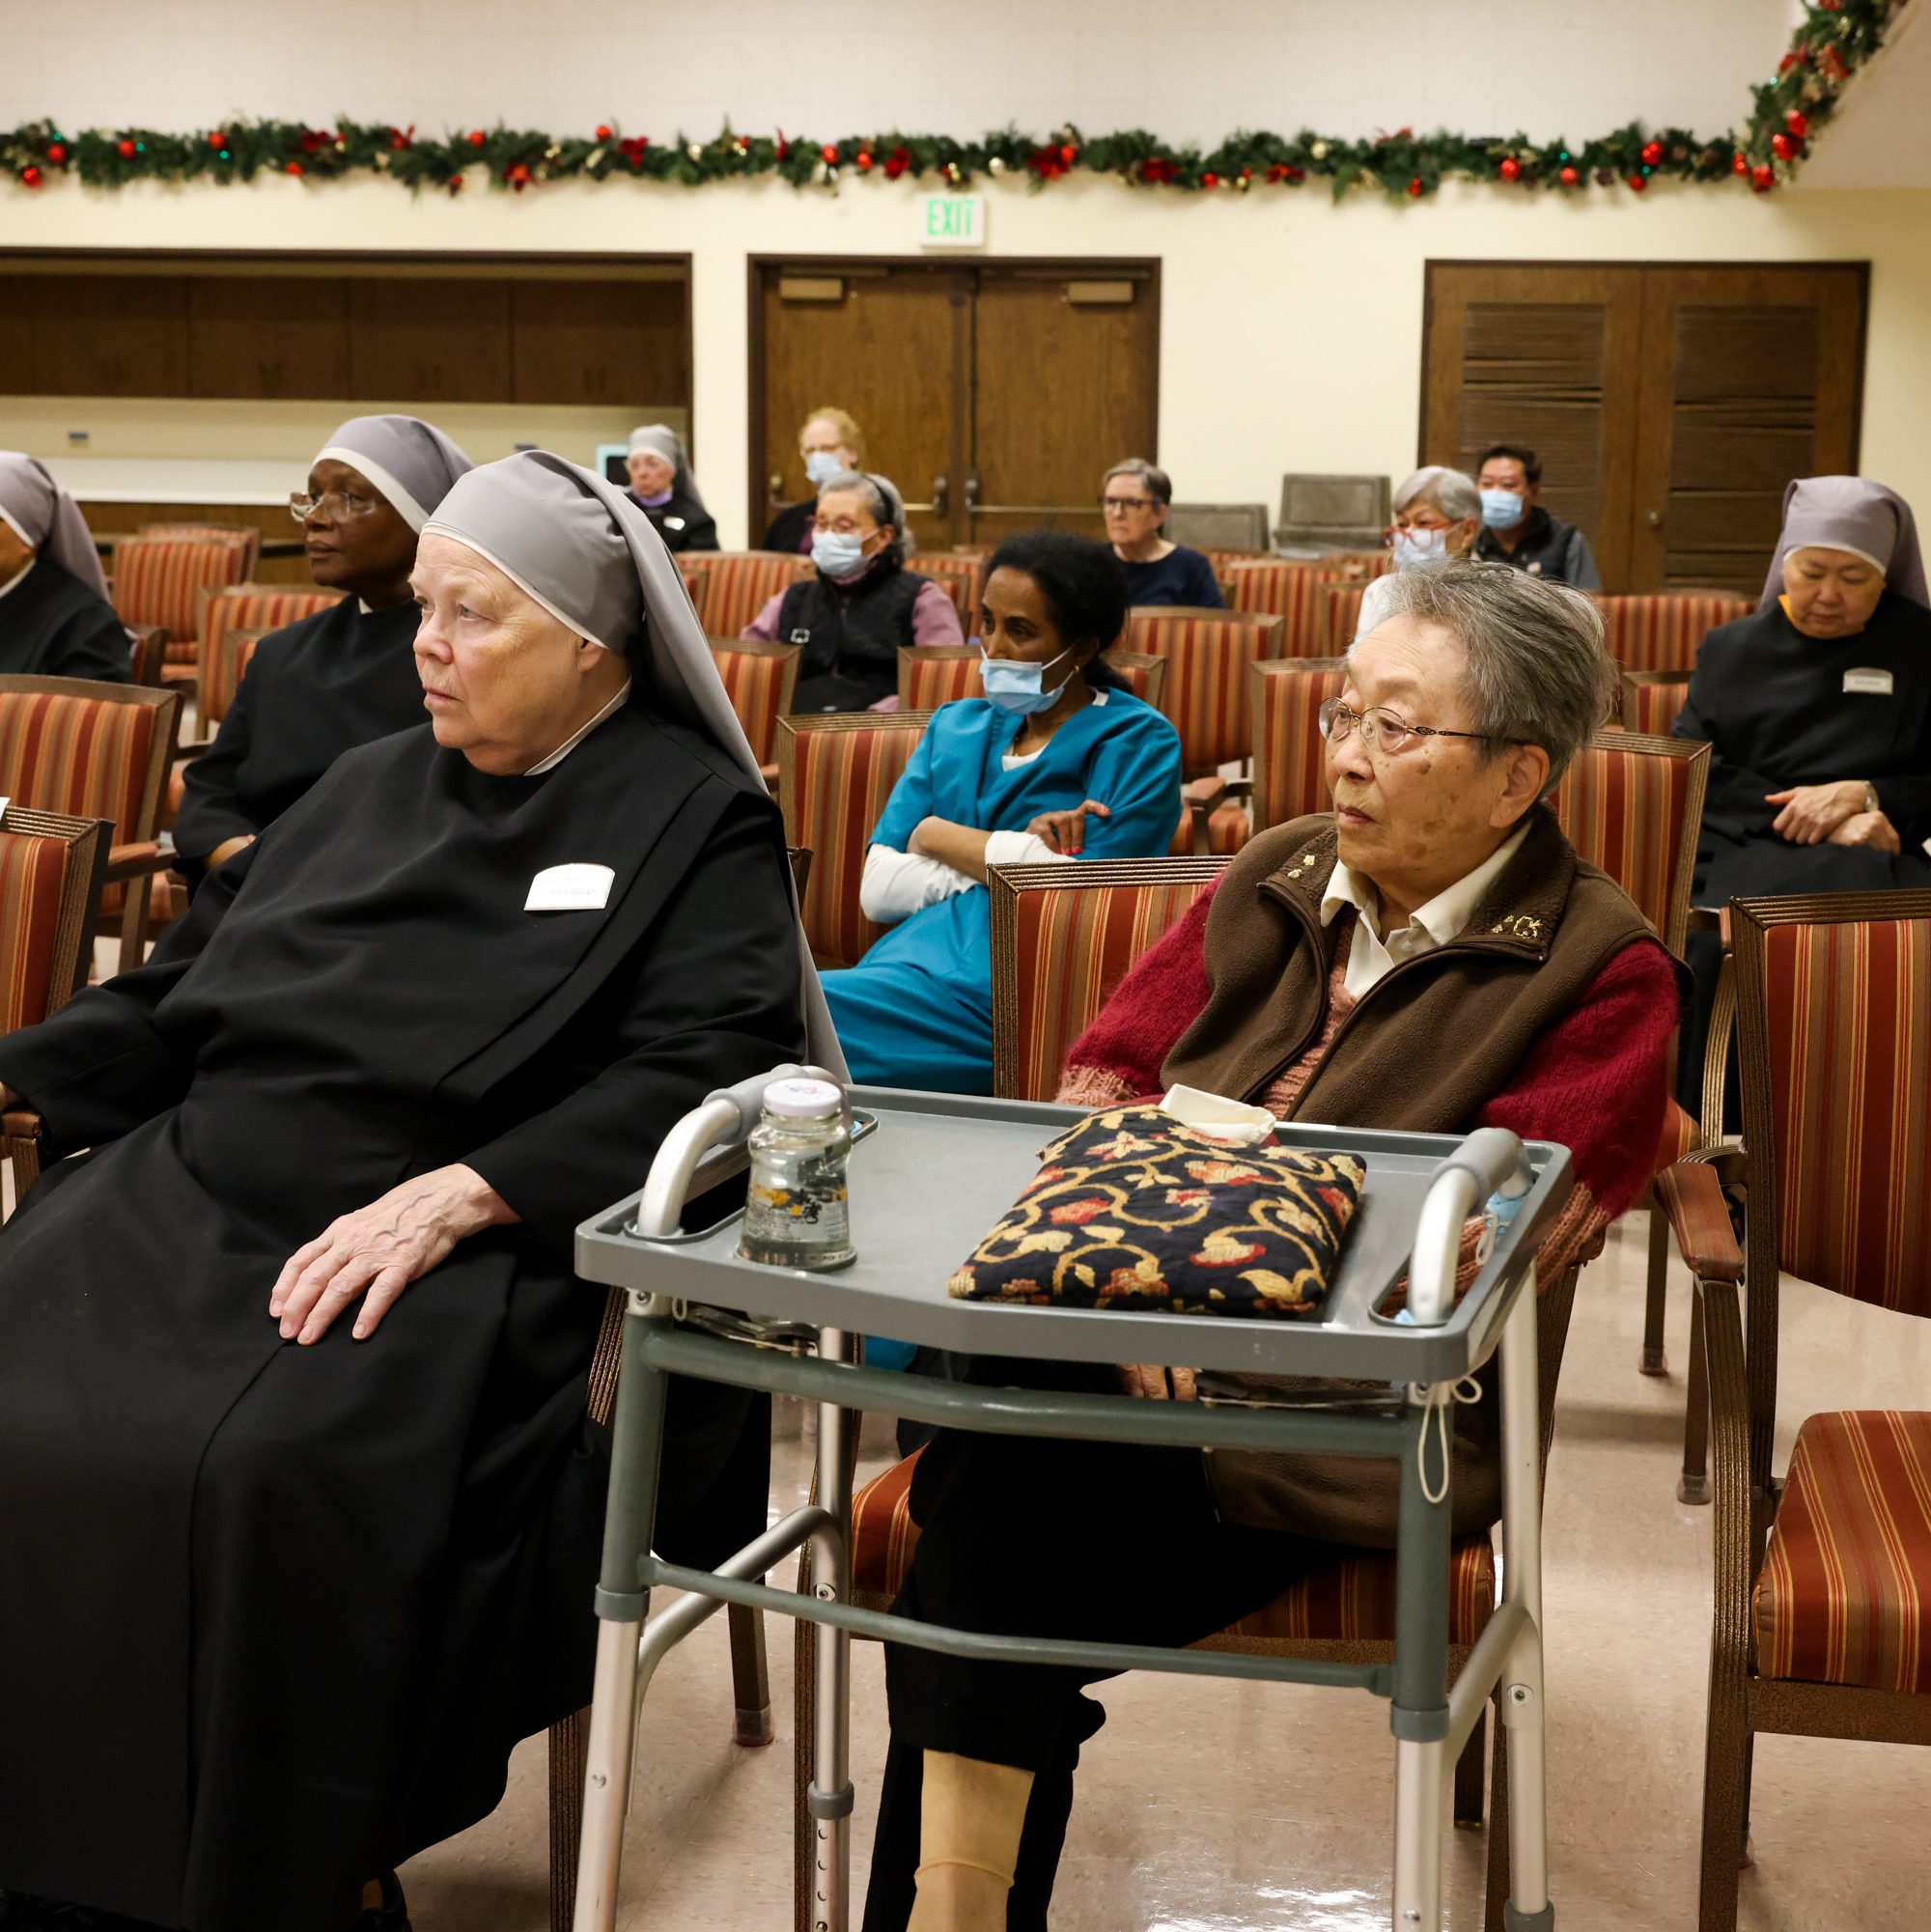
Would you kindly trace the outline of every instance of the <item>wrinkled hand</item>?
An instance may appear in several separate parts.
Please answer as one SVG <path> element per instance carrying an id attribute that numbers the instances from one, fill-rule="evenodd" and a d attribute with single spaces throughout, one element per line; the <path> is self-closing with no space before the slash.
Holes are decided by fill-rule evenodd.
<path id="1" fill-rule="evenodd" d="M 1056 853 L 1068 856 L 1077 856 L 1083 852 L 1086 816 L 1092 814 L 1103 820 L 1110 818 L 1110 809 L 1100 801 L 1088 799 L 1077 807 L 1042 813 L 1025 827 L 1028 833 L 1039 838 Z"/>
<path id="2" fill-rule="evenodd" d="M 1790 842 L 1805 845 L 1826 842 L 1841 824 L 1865 810 L 1867 791 L 1863 780 L 1850 780 L 1819 785 L 1799 786 L 1766 796 L 1766 802 L 1781 807 L 1773 823 L 1772 831 Z"/>
<path id="3" fill-rule="evenodd" d="M 352 1330 L 356 1340 L 371 1336 L 407 1285 L 435 1268 L 460 1241 L 486 1228 L 518 1219 L 514 1211 L 469 1167 L 455 1163 L 404 1183 L 357 1212 L 340 1217 L 320 1236 L 301 1246 L 286 1262 L 271 1292 L 268 1313 L 280 1323 L 282 1336 L 308 1346 L 320 1340 L 340 1314 L 360 1296 L 364 1301 Z"/>
<path id="4" fill-rule="evenodd" d="M 1857 813 L 1842 823 L 1830 836 L 1828 842 L 1834 845 L 1863 847 L 1894 854 L 1901 852 L 1901 840 L 1893 825 L 1882 810 Z"/>
<path id="5" fill-rule="evenodd" d="M 1125 1394 L 1140 1399 L 1196 1401 L 1198 1396 L 1194 1370 L 1182 1367 L 1167 1368 L 1149 1364 L 1122 1364 L 1117 1369 Z"/>

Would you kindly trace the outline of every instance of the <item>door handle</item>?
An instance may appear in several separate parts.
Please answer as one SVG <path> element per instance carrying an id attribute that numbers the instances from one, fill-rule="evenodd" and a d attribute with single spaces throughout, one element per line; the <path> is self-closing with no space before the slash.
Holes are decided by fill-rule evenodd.
<path id="1" fill-rule="evenodd" d="M 1647 513 L 1648 525 L 1653 529 L 1659 529 L 1663 526 L 1664 518 L 1662 513 L 1653 509 Z"/>
<path id="2" fill-rule="evenodd" d="M 942 518 L 948 514 L 950 477 L 948 472 L 942 472 L 935 476 L 932 490 L 932 514 Z"/>
<path id="3" fill-rule="evenodd" d="M 781 472 L 773 471 L 768 476 L 768 500 L 774 504 L 782 502 L 783 477 Z"/>
<path id="4" fill-rule="evenodd" d="M 965 483 L 965 497 L 967 510 L 972 511 L 980 508 L 981 487 L 981 479 L 975 468 L 967 472 Z"/>

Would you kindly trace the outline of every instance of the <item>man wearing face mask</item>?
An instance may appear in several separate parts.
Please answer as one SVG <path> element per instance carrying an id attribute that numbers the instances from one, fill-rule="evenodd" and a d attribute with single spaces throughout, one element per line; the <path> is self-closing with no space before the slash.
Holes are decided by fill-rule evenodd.
<path id="1" fill-rule="evenodd" d="M 1589 592 L 1602 589 L 1601 578 L 1586 538 L 1579 528 L 1549 514 L 1538 502 L 1543 469 L 1534 451 L 1525 445 L 1496 444 L 1482 454 L 1477 480 L 1483 527 L 1474 553 L 1479 560 L 1504 562 L 1519 570 Z"/>
<path id="2" fill-rule="evenodd" d="M 888 479 L 873 474 L 838 470 L 820 486 L 811 551 L 816 574 L 771 598 L 742 634 L 747 638 L 802 645 L 802 659 L 792 710 L 799 714 L 896 709 L 897 653 L 904 646 L 960 645 L 964 640 L 956 608 L 947 591 L 903 567 L 908 543 L 902 498 Z"/>
<path id="3" fill-rule="evenodd" d="M 806 552 L 810 549 L 816 508 L 816 492 L 834 472 L 864 470 L 865 441 L 857 421 L 843 407 L 827 406 L 813 410 L 799 431 L 798 452 L 812 494 L 803 501 L 786 506 L 773 518 L 762 539 L 762 549 L 788 552 Z"/>

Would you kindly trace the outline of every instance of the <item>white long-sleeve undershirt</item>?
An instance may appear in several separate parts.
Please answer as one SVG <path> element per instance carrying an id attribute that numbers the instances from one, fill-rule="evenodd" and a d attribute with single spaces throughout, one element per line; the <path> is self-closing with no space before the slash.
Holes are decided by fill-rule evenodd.
<path id="1" fill-rule="evenodd" d="M 867 851 L 860 885 L 860 907 L 867 918 L 879 924 L 893 924 L 980 882 L 939 860 L 874 844 Z M 1042 839 L 1026 831 L 1007 830 L 989 833 L 985 857 L 988 866 L 1060 861 L 1068 856 L 1054 852 Z"/>

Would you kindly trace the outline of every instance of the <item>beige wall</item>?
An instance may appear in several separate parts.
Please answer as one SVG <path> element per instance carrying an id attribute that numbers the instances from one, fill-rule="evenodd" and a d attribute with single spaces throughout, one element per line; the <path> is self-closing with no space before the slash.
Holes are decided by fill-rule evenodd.
<path id="1" fill-rule="evenodd" d="M 1868 260 L 1872 266 L 1861 467 L 1931 511 L 1931 190 L 1795 190 L 1761 199 L 1732 188 L 1592 191 L 1581 203 L 1498 189 L 1456 188 L 1426 204 L 1397 207 L 1361 195 L 1337 206 L 1316 189 L 1194 198 L 1128 190 L 1108 181 L 1076 180 L 1035 195 L 1013 183 L 990 188 L 990 252 L 1003 256 L 1155 256 L 1164 264 L 1159 453 L 1185 499 L 1274 502 L 1283 469 L 1405 471 L 1416 454 L 1424 263 L 1431 259 L 1734 261 Z M 460 202 L 368 182 L 316 187 L 270 180 L 250 187 L 0 196 L 0 247 L 211 248 L 687 252 L 693 263 L 695 465 L 728 545 L 743 542 L 747 483 L 747 257 L 753 254 L 912 254 L 916 197 L 908 186 L 854 182 L 835 196 L 768 183 L 684 189 L 566 184 L 513 198 L 474 183 Z M 0 399 L 0 447 L 52 427 Z M 306 431 L 284 453 L 302 461 L 314 442 Z"/>

